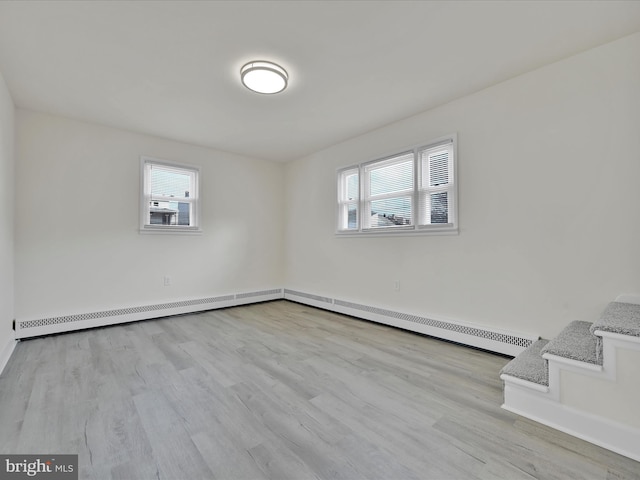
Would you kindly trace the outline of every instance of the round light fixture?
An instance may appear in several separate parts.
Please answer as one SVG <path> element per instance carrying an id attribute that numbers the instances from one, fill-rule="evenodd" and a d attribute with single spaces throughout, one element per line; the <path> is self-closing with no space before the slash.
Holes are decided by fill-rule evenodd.
<path id="1" fill-rule="evenodd" d="M 288 75 L 285 69 L 276 64 L 266 61 L 253 61 L 244 65 L 240 70 L 242 83 L 249 89 L 255 92 L 263 94 L 273 94 L 281 92 L 287 87 L 288 81 Z"/>

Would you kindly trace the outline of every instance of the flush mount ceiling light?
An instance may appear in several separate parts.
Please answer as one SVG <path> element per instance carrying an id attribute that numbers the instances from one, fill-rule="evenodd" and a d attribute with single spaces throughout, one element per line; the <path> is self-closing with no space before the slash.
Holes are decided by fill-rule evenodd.
<path id="1" fill-rule="evenodd" d="M 263 94 L 273 94 L 281 92 L 287 87 L 288 81 L 288 75 L 285 69 L 276 64 L 266 61 L 253 61 L 244 65 L 241 69 L 241 79 L 243 84 L 249 89 L 255 92 Z"/>

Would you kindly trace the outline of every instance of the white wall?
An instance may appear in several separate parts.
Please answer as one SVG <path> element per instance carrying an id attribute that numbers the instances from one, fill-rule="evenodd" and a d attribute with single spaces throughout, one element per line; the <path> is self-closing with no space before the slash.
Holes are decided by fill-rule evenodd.
<path id="1" fill-rule="evenodd" d="M 3 353 L 8 353 L 7 349 L 13 339 L 12 322 L 14 318 L 14 172 L 14 105 L 3 77 L 0 73 L 0 373 L 3 367 Z"/>
<path id="2" fill-rule="evenodd" d="M 561 401 L 563 405 L 601 417 L 616 421 L 622 424 L 637 429 L 640 434 L 640 417 L 637 413 L 638 402 L 640 398 L 640 383 L 638 379 L 640 375 L 640 349 L 618 347 L 613 350 L 616 359 L 605 360 L 605 364 L 609 361 L 611 365 L 615 365 L 615 381 L 601 376 L 585 375 L 573 370 L 562 370 L 560 374 L 560 383 Z M 640 445 L 625 445 L 626 449 L 635 450 L 640 457 Z"/>
<path id="3" fill-rule="evenodd" d="M 283 281 L 283 168 L 281 164 L 258 160 L 74 120 L 18 109 L 16 116 L 16 319 L 23 320 L 188 299 L 280 287 Z M 201 236 L 139 234 L 139 158 L 141 154 L 201 166 L 202 223 L 204 232 Z M 163 286 L 163 275 L 171 275 L 173 284 L 168 287 Z"/>
<path id="4" fill-rule="evenodd" d="M 287 165 L 286 284 L 290 288 L 404 312 L 470 322 L 550 337 L 573 319 L 595 320 L 606 304 L 622 293 L 640 293 L 640 34 L 636 34 L 529 73 L 416 116 L 353 139 Z M 369 238 L 335 238 L 335 169 L 374 158 L 453 132 L 458 132 L 459 203 L 460 235 Z M 401 281 L 401 290 L 393 292 L 392 280 Z"/>
<path id="5" fill-rule="evenodd" d="M 600 47 L 338 145 L 285 166 L 63 118 L 21 110 L 16 113 L 15 312 L 12 316 L 9 269 L 2 269 L 2 326 L 12 318 L 31 319 L 282 286 L 420 315 L 442 317 L 551 337 L 572 319 L 594 320 L 606 304 L 621 293 L 640 293 L 640 187 L 640 88 L 640 33 Z M 335 238 L 335 168 L 378 157 L 452 132 L 459 135 L 460 235 L 454 236 Z M 138 234 L 139 155 L 145 155 L 202 165 L 203 221 L 205 232 L 202 236 L 156 236 Z M 12 178 L 11 144 L 12 105 L 5 88 L 0 88 L 2 116 L 2 181 Z M 1 260 L 11 263 L 10 202 L 3 203 Z M 173 286 L 162 286 L 163 275 L 173 276 Z M 401 291 L 393 291 L 392 280 L 401 280 Z M 10 196 L 10 185 L 1 192 Z"/>

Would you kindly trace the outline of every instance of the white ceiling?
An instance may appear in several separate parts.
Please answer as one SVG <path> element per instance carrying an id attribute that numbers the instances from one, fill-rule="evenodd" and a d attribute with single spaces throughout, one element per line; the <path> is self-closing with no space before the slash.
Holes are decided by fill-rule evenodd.
<path id="1" fill-rule="evenodd" d="M 152 1 L 26 1 L 0 1 L 0 70 L 18 107 L 53 113 L 264 159 L 289 161 L 579 52 L 640 30 L 640 1 L 575 1 L 386 1 L 232 1 L 228 2 Z M 252 93 L 239 83 L 239 69 L 245 62 L 264 58 L 281 64 L 290 74 L 290 86 L 283 94 L 268 96 Z"/>

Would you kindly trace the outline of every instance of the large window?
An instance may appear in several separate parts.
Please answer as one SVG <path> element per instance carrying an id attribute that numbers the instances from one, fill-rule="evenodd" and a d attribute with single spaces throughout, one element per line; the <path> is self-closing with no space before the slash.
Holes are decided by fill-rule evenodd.
<path id="1" fill-rule="evenodd" d="M 451 136 L 381 159 L 345 168 L 338 171 L 338 209 L 337 230 L 338 234 L 423 233 L 457 233 L 455 162 L 456 135 Z"/>
<path id="2" fill-rule="evenodd" d="M 200 233 L 199 216 L 199 200 L 198 193 L 199 171 L 197 167 L 184 166 L 142 156 L 141 161 L 142 175 L 141 220 L 141 232 Z"/>

